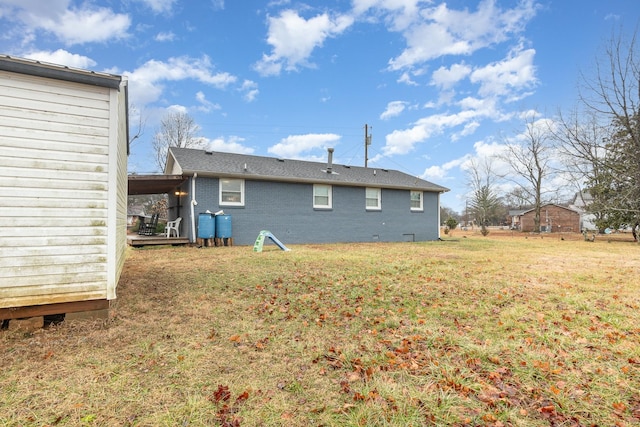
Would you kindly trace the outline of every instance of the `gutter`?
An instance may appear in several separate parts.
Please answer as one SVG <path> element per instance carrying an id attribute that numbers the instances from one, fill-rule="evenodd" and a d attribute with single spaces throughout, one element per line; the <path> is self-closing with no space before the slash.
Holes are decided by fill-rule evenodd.
<path id="1" fill-rule="evenodd" d="M 195 195 L 197 173 L 194 173 L 191 182 L 191 201 L 190 205 L 191 221 L 191 235 L 190 242 L 194 244 L 196 237 L 196 232 L 194 207 L 198 204 L 196 200 Z"/>

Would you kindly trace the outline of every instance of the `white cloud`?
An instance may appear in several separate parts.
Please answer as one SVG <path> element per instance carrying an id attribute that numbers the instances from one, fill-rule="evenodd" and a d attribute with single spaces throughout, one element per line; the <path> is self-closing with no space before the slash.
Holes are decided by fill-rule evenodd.
<path id="1" fill-rule="evenodd" d="M 431 166 L 425 169 L 425 171 L 421 174 L 420 178 L 428 180 L 444 180 L 447 176 L 448 172 L 453 169 L 458 167 L 467 161 L 467 156 L 463 156 L 463 157 L 449 161 L 442 165 L 438 166 L 437 165 Z"/>
<path id="2" fill-rule="evenodd" d="M 461 131 L 452 133 L 450 137 L 451 141 L 456 141 L 463 137 L 471 135 L 480 127 L 480 122 L 478 121 L 471 121 L 473 122 L 466 123 Z"/>
<path id="3" fill-rule="evenodd" d="M 463 125 L 482 116 L 482 113 L 472 110 L 467 110 L 452 114 L 435 114 L 421 119 L 416 122 L 413 127 L 403 130 L 395 130 L 386 136 L 386 142 L 382 152 L 386 155 L 400 155 L 410 153 L 416 144 L 424 141 L 436 135 L 442 134 L 444 130 Z"/>
<path id="4" fill-rule="evenodd" d="M 173 9 L 173 4 L 176 3 L 176 0 L 138 0 L 146 5 L 156 13 L 164 13 L 169 12 Z"/>
<path id="5" fill-rule="evenodd" d="M 399 18 L 395 17 L 391 30 L 402 32 L 407 44 L 406 49 L 398 56 L 389 61 L 390 70 L 400 70 L 445 55 L 468 55 L 478 50 L 507 40 L 511 35 L 521 33 L 526 23 L 536 14 L 536 6 L 533 0 L 524 0 L 512 9 L 503 10 L 495 6 L 496 0 L 482 0 L 475 11 L 449 9 L 446 2 L 433 7 L 426 7 L 409 15 L 412 21 L 408 22 L 408 16 L 404 14 Z M 409 10 L 420 2 L 406 2 L 380 1 L 374 6 L 390 10 L 397 10 L 399 5 Z"/>
<path id="6" fill-rule="evenodd" d="M 203 145 L 209 150 L 223 152 L 235 153 L 242 154 L 253 154 L 255 149 L 242 145 L 242 142 L 246 140 L 242 137 L 236 136 L 230 136 L 226 138 L 222 136 L 214 139 L 203 138 Z"/>
<path id="7" fill-rule="evenodd" d="M 98 65 L 95 61 L 88 57 L 81 55 L 72 53 L 62 49 L 59 49 L 53 52 L 49 51 L 32 51 L 22 55 L 26 58 L 54 64 L 63 65 L 74 68 L 89 69 Z"/>
<path id="8" fill-rule="evenodd" d="M 494 141 L 478 141 L 473 145 L 475 152 L 478 157 L 485 158 L 494 159 L 502 155 L 506 152 L 506 147 L 504 144 L 498 143 Z"/>
<path id="9" fill-rule="evenodd" d="M 399 115 L 406 109 L 407 103 L 403 101 L 393 101 L 388 103 L 386 109 L 380 116 L 380 120 L 387 120 L 391 118 Z"/>
<path id="10" fill-rule="evenodd" d="M 161 96 L 166 82 L 177 81 L 192 79 L 218 88 L 223 89 L 234 83 L 238 79 L 226 72 L 214 72 L 212 64 L 207 56 L 200 58 L 185 57 L 172 57 L 166 62 L 155 60 L 148 61 L 134 71 L 122 73 L 128 76 L 130 83 L 129 87 L 131 100 L 140 108 L 150 103 L 158 100 Z"/>
<path id="11" fill-rule="evenodd" d="M 353 10 L 356 15 L 361 15 L 372 9 L 376 11 L 383 11 L 390 14 L 384 18 L 391 24 L 391 28 L 395 31 L 401 31 L 409 26 L 416 18 L 419 13 L 419 4 L 424 3 L 423 0 L 353 0 Z"/>
<path id="12" fill-rule="evenodd" d="M 407 72 L 403 72 L 396 82 L 400 83 L 403 83 L 412 86 L 416 86 L 419 84 L 412 80 L 411 74 Z"/>
<path id="13" fill-rule="evenodd" d="M 45 8 L 39 1 L 20 1 L 8 2 L 13 8 L 12 16 L 24 27 L 24 32 L 28 34 L 38 31 L 43 31 L 53 34 L 62 42 L 67 45 L 81 44 L 93 42 L 103 42 L 115 39 L 121 39 L 128 36 L 127 31 L 131 24 L 131 18 L 126 14 L 116 13 L 109 8 L 93 6 L 89 3 L 84 3 L 77 7 L 71 6 L 69 0 L 48 1 Z"/>
<path id="14" fill-rule="evenodd" d="M 244 93 L 243 98 L 248 102 L 253 102 L 256 98 L 259 93 L 258 86 L 256 82 L 249 80 L 244 80 L 239 90 Z"/>
<path id="15" fill-rule="evenodd" d="M 268 152 L 283 158 L 302 159 L 300 158 L 310 159 L 311 156 L 302 154 L 317 149 L 324 149 L 339 141 L 342 136 L 335 134 L 305 134 L 303 135 L 292 135 L 283 139 L 277 144 L 269 148 Z M 315 159 L 321 159 L 326 157 L 323 153 L 323 157 L 312 157 Z"/>
<path id="16" fill-rule="evenodd" d="M 432 77 L 431 84 L 439 87 L 443 89 L 447 89 L 450 88 L 460 81 L 467 77 L 471 72 L 471 67 L 463 63 L 450 65 L 452 66 L 448 68 L 442 66 L 432 73 Z"/>
<path id="17" fill-rule="evenodd" d="M 524 49 L 520 46 L 517 48 L 513 49 L 505 59 L 475 70 L 471 73 L 470 82 L 481 84 L 478 93 L 482 96 L 507 96 L 521 93 L 521 91 L 534 87 L 537 83 L 535 72 L 534 59 L 535 53 L 535 49 Z"/>
<path id="18" fill-rule="evenodd" d="M 224 4 L 224 0 L 210 0 L 213 10 L 223 10 L 225 6 Z"/>
<path id="19" fill-rule="evenodd" d="M 200 105 L 200 106 L 196 108 L 200 111 L 206 112 L 210 112 L 212 110 L 220 110 L 221 106 L 218 104 L 213 103 L 206 99 L 206 95 L 201 91 L 198 91 L 195 96 L 196 99 Z"/>
<path id="20" fill-rule="evenodd" d="M 310 67 L 314 66 L 308 60 L 315 48 L 322 46 L 325 40 L 330 37 L 334 37 L 345 31 L 353 22 L 353 18 L 346 15 L 331 16 L 326 13 L 307 19 L 303 18 L 294 10 L 289 9 L 282 11 L 278 17 L 269 17 L 268 22 L 269 28 L 268 32 L 267 43 L 272 46 L 271 54 L 263 54 L 262 59 L 255 64 L 254 69 L 263 75 L 278 75 L 283 70 L 294 71 L 300 66 Z"/>
<path id="21" fill-rule="evenodd" d="M 157 41 L 162 42 L 167 42 L 174 41 L 176 37 L 175 33 L 174 33 L 170 31 L 168 32 L 161 32 L 156 35 L 154 39 Z"/>

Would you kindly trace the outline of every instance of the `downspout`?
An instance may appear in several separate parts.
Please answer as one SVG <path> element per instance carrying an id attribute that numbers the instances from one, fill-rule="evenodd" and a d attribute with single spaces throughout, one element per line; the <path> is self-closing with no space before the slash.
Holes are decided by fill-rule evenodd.
<path id="1" fill-rule="evenodd" d="M 195 182 L 197 177 L 197 173 L 194 173 L 191 182 L 191 201 L 190 205 L 191 227 L 191 236 L 190 242 L 194 244 L 195 240 L 196 232 L 194 207 L 197 203 L 195 196 Z"/>
<path id="2" fill-rule="evenodd" d="M 441 194 L 439 191 L 437 194 L 437 231 L 438 229 L 437 236 L 437 240 L 441 240 L 441 222 L 440 211 L 441 213 L 440 204 L 440 198 Z"/>

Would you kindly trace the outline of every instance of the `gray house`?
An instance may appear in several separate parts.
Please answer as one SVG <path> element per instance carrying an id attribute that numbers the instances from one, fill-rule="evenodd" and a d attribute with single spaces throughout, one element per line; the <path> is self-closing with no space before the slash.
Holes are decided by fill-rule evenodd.
<path id="1" fill-rule="evenodd" d="M 439 195 L 449 189 L 395 170 L 332 164 L 333 149 L 329 149 L 327 162 L 323 163 L 170 147 L 165 173 L 187 178 L 175 191 L 169 194 L 169 218 L 182 217 L 180 235 L 188 236 L 193 243 L 198 235 L 201 213 L 222 211 L 230 218 L 233 241 L 239 245 L 252 245 L 261 230 L 269 230 L 285 244 L 348 242 L 395 241 L 426 241 L 439 239 Z"/>

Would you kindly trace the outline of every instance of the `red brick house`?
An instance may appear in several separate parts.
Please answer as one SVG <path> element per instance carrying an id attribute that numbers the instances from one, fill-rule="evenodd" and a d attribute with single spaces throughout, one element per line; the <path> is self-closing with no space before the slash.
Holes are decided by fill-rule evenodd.
<path id="1" fill-rule="evenodd" d="M 570 208 L 554 204 L 546 204 L 541 206 L 540 215 L 540 231 L 545 232 L 580 232 L 580 213 Z M 521 231 L 528 232 L 536 231 L 534 218 L 535 216 L 535 209 L 531 209 L 524 212 L 520 218 Z"/>

